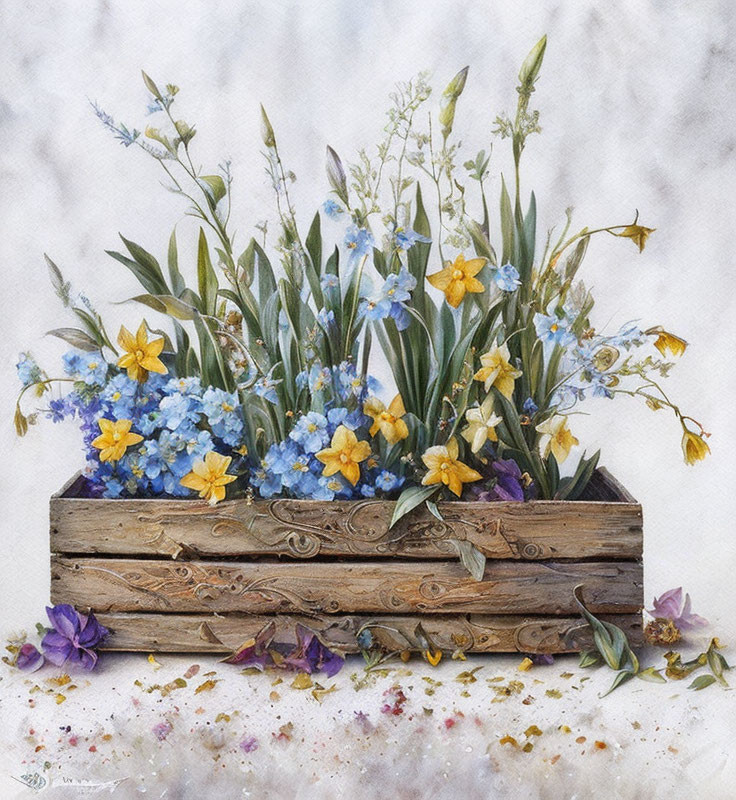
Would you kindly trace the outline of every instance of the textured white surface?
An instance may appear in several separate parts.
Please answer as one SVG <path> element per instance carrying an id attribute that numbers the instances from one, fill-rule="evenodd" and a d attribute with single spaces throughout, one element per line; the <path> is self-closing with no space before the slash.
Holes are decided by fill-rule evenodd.
<path id="1" fill-rule="evenodd" d="M 602 446 L 604 462 L 645 506 L 647 597 L 681 583 L 724 641 L 736 644 L 733 452 L 736 441 L 733 402 L 736 391 L 733 367 L 735 229 L 733 223 L 734 156 L 735 16 L 729 0 L 697 2 L 454 2 L 161 2 L 154 3 L 4 3 L 1 8 L 0 181 L 2 308 L 0 331 L 0 521 L 5 556 L 0 575 L 0 603 L 8 629 L 33 624 L 47 599 L 47 497 L 82 463 L 75 428 L 45 423 L 18 442 L 10 425 L 16 388 L 13 366 L 19 351 L 29 348 L 51 372 L 65 346 L 42 333 L 69 323 L 47 284 L 42 255 L 46 250 L 114 322 L 136 323 L 139 310 L 107 303 L 136 294 L 135 281 L 103 253 L 115 246 L 118 231 L 160 254 L 183 208 L 159 187 L 152 163 L 110 140 L 91 113 L 86 98 L 98 99 L 110 112 L 141 127 L 145 99 L 138 69 L 181 86 L 180 113 L 198 124 L 197 158 L 208 166 L 230 156 L 235 172 L 235 216 L 242 243 L 271 209 L 271 194 L 259 155 L 258 102 L 264 101 L 276 129 L 284 159 L 299 177 L 293 193 L 303 226 L 327 192 L 323 163 L 324 144 L 331 144 L 345 158 L 380 138 L 386 97 L 394 83 L 428 67 L 440 89 L 460 67 L 470 64 L 470 76 L 455 118 L 470 155 L 488 145 L 493 117 L 515 103 L 514 82 L 520 60 L 544 31 L 550 41 L 535 100 L 542 113 L 543 135 L 528 142 L 524 186 L 537 192 L 541 230 L 560 223 L 566 207 L 574 203 L 579 226 L 628 221 L 637 206 L 645 224 L 658 228 L 641 257 L 628 242 L 607 237 L 592 244 L 582 274 L 597 293 L 596 324 L 600 329 L 633 319 L 666 326 L 692 343 L 667 385 L 673 396 L 713 432 L 711 459 L 693 469 L 682 464 L 677 425 L 672 418 L 625 400 L 588 403 L 589 416 L 577 416 L 575 432 L 590 451 Z M 634 694 L 624 687 L 607 708 L 652 702 L 651 719 L 670 713 L 684 727 L 694 701 L 648 684 Z M 490 191 L 495 196 L 509 161 L 504 143 L 495 144 Z M 667 768 L 662 762 L 627 761 L 628 773 Z M 703 709 L 702 748 L 726 729 L 709 726 Z M 179 225 L 182 249 L 195 235 L 187 221 Z M 698 703 L 718 704 L 715 687 L 697 696 Z M 112 674 L 131 677 L 121 660 Z"/>

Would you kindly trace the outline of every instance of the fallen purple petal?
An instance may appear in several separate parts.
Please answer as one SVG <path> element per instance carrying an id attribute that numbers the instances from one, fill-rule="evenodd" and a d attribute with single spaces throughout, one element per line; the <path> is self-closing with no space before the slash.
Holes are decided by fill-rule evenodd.
<path id="1" fill-rule="evenodd" d="M 27 672 L 32 672 L 40 668 L 44 663 L 44 657 L 32 643 L 26 643 L 21 646 L 15 665 L 19 670 Z"/>

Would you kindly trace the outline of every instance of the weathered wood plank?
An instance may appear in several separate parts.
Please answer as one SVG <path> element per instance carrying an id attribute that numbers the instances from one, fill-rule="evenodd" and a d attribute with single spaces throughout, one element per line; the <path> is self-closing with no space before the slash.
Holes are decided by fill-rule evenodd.
<path id="1" fill-rule="evenodd" d="M 261 555 L 280 555 L 303 559 L 334 556 L 445 559 L 456 555 L 450 539 L 467 539 L 489 558 L 519 560 L 597 558 L 635 559 L 642 556 L 642 509 L 637 503 L 588 501 L 508 503 L 451 502 L 438 504 L 444 520 L 438 520 L 423 506 L 389 529 L 395 502 L 377 500 L 320 502 L 307 500 L 227 501 L 212 507 L 198 500 L 114 500 L 54 497 L 50 506 L 52 552 L 78 554 L 156 555 L 177 558 L 198 558 Z"/>
<path id="2" fill-rule="evenodd" d="M 576 614 L 573 587 L 584 583 L 586 601 L 593 613 L 636 613 L 643 605 L 642 565 L 638 562 L 488 562 L 483 580 L 476 582 L 458 562 L 413 562 L 409 561 L 279 563 L 257 562 L 219 562 L 53 557 L 51 563 L 51 601 L 91 607 L 98 611 L 165 611 L 169 612 L 238 611 L 253 613 L 350 613 L 473 612 L 499 614 L 539 613 L 544 614 Z"/>
<path id="3" fill-rule="evenodd" d="M 401 616 L 324 615 L 317 617 L 282 615 L 275 617 L 230 614 L 225 616 L 212 614 L 190 615 L 144 613 L 97 614 L 100 622 L 112 631 L 102 649 L 116 651 L 229 653 L 254 636 L 271 620 L 276 620 L 276 641 L 293 641 L 295 624 L 301 623 L 318 633 L 326 645 L 346 653 L 358 652 L 356 633 L 365 625 L 370 626 L 374 638 L 387 649 L 419 649 L 413 632 L 420 622 L 435 645 L 446 651 L 485 652 L 563 653 L 592 647 L 591 631 L 579 617 L 492 616 L 482 615 L 423 615 Z M 622 628 L 632 644 L 641 642 L 642 622 L 640 614 L 601 617 Z"/>

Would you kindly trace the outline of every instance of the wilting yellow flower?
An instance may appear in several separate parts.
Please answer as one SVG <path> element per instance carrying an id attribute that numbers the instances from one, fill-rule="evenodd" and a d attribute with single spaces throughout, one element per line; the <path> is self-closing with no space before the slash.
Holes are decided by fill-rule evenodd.
<path id="1" fill-rule="evenodd" d="M 685 351 L 688 343 L 684 340 L 665 330 L 660 326 L 656 326 L 645 331 L 645 335 L 656 335 L 657 339 L 655 340 L 654 345 L 660 352 L 665 357 L 668 351 L 674 356 L 681 356 Z"/>
<path id="2" fill-rule="evenodd" d="M 567 416 L 555 415 L 536 426 L 536 431 L 542 434 L 539 441 L 539 450 L 542 457 L 546 458 L 551 451 L 559 465 L 567 458 L 573 445 L 579 444 L 578 439 L 572 434 L 567 426 Z"/>
<path id="3" fill-rule="evenodd" d="M 493 412 L 493 395 L 489 394 L 480 406 L 468 409 L 465 415 L 468 425 L 462 430 L 461 435 L 470 445 L 473 453 L 479 452 L 488 440 L 493 441 L 498 440 L 495 428 L 503 419 Z"/>
<path id="4" fill-rule="evenodd" d="M 457 496 L 461 497 L 463 484 L 482 479 L 482 475 L 457 459 L 459 451 L 456 438 L 451 438 L 446 445 L 439 445 L 428 448 L 422 456 L 422 460 L 429 470 L 422 480 L 422 485 L 429 485 L 442 484 L 446 486 Z"/>
<path id="5" fill-rule="evenodd" d="M 225 474 L 233 458 L 210 451 L 205 456 L 204 461 L 200 460 L 193 463 L 191 472 L 181 478 L 180 482 L 182 486 L 193 490 L 199 493 L 199 497 L 206 500 L 212 505 L 224 499 L 226 494 L 225 486 L 235 480 L 237 476 Z"/>
<path id="6" fill-rule="evenodd" d="M 403 439 L 407 438 L 409 434 L 408 427 L 402 418 L 406 413 L 401 395 L 397 394 L 387 409 L 380 399 L 372 397 L 365 402 L 363 412 L 374 420 L 369 432 L 371 436 L 375 436 L 380 429 L 387 442 L 392 445 Z"/>
<path id="7" fill-rule="evenodd" d="M 485 287 L 481 281 L 474 277 L 483 267 L 487 261 L 483 258 L 477 258 L 466 261 L 461 253 L 453 263 L 445 262 L 445 266 L 442 270 L 426 277 L 431 285 L 444 292 L 448 304 L 455 308 L 459 305 L 467 292 L 478 293 L 485 291 Z"/>
<path id="8" fill-rule="evenodd" d="M 475 380 L 484 381 L 485 390 L 489 391 L 494 385 L 506 398 L 511 399 L 513 393 L 515 380 L 521 376 L 522 372 L 514 368 L 509 362 L 510 354 L 508 347 L 505 343 L 499 346 L 495 344 L 490 351 L 481 355 L 480 359 L 482 366 L 474 375 Z"/>
<path id="9" fill-rule="evenodd" d="M 614 234 L 620 237 L 630 238 L 638 247 L 640 252 L 642 252 L 644 248 L 649 235 L 656 230 L 639 225 L 635 223 L 624 228 L 624 230 L 617 234 Z"/>
<path id="10" fill-rule="evenodd" d="M 117 365 L 127 369 L 128 377 L 132 380 L 136 380 L 142 383 L 147 379 L 149 371 L 167 375 L 168 370 L 158 357 L 162 352 L 164 345 L 164 338 L 155 339 L 149 342 L 145 323 L 143 321 L 134 337 L 123 325 L 118 335 L 118 341 L 125 354 L 118 359 Z"/>
<path id="11" fill-rule="evenodd" d="M 98 422 L 101 434 L 92 441 L 92 446 L 100 451 L 100 461 L 117 461 L 123 457 L 127 448 L 142 441 L 143 437 L 139 434 L 131 433 L 132 421 L 127 419 L 113 421 L 102 417 Z"/>
<path id="12" fill-rule="evenodd" d="M 704 460 L 707 455 L 710 454 L 710 448 L 702 436 L 691 431 L 683 426 L 683 431 L 682 446 L 685 462 L 689 465 L 694 465 L 697 461 Z"/>
<path id="13" fill-rule="evenodd" d="M 322 474 L 328 477 L 339 472 L 355 487 L 360 477 L 360 463 L 366 460 L 371 454 L 370 444 L 366 441 L 358 441 L 355 433 L 341 424 L 335 432 L 332 438 L 330 447 L 322 450 L 316 454 L 316 458 L 325 465 Z"/>

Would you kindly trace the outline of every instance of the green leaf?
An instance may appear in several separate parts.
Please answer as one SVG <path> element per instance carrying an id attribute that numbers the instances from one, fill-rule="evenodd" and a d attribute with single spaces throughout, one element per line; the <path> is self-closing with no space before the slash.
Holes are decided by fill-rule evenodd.
<path id="1" fill-rule="evenodd" d="M 224 179 L 218 175 L 210 175 L 208 176 L 200 176 L 199 181 L 204 184 L 203 188 L 211 198 L 215 206 L 227 195 L 227 188 Z"/>
<path id="2" fill-rule="evenodd" d="M 190 321 L 196 318 L 199 314 L 198 309 L 171 295 L 140 295 L 121 302 L 129 302 L 134 301 L 143 304 L 160 313 L 166 314 L 178 320 Z"/>
<path id="3" fill-rule="evenodd" d="M 444 519 L 435 502 L 431 500 L 427 500 L 426 505 L 431 514 L 439 520 L 444 522 Z"/>
<path id="4" fill-rule="evenodd" d="M 579 668 L 586 668 L 598 665 L 601 663 L 601 658 L 599 653 L 595 650 L 588 650 L 584 651 L 581 651 L 579 658 Z"/>
<path id="5" fill-rule="evenodd" d="M 600 451 L 597 451 L 591 458 L 586 460 L 583 455 L 573 476 L 561 482 L 560 487 L 555 496 L 556 500 L 575 500 L 580 496 L 589 482 L 597 466 L 600 456 Z"/>
<path id="6" fill-rule="evenodd" d="M 621 630 L 611 623 L 604 623 L 591 614 L 585 606 L 582 599 L 582 585 L 577 585 L 573 591 L 574 597 L 584 617 L 592 629 L 596 647 L 608 666 L 612 669 L 618 670 L 623 666 L 622 661 L 623 655 L 627 645 L 626 637 Z"/>
<path id="7" fill-rule="evenodd" d="M 320 279 L 321 263 L 321 251 L 322 247 L 320 226 L 321 226 L 320 216 L 318 212 L 314 218 L 310 227 L 305 243 L 308 258 L 305 261 L 305 270 L 307 279 L 313 296 L 318 309 L 322 308 L 324 304 Z"/>
<path id="8" fill-rule="evenodd" d="M 505 264 L 513 259 L 515 235 L 514 235 L 515 225 L 511 202 L 505 182 L 502 176 L 502 185 L 500 203 L 502 246 L 502 256 L 501 263 Z"/>
<path id="9" fill-rule="evenodd" d="M 667 683 L 666 678 L 661 673 L 661 672 L 653 667 L 650 667 L 637 673 L 637 677 L 643 680 L 658 683 Z"/>
<path id="10" fill-rule="evenodd" d="M 687 688 L 698 691 L 706 688 L 716 682 L 716 678 L 715 675 L 706 674 L 697 676 Z"/>
<path id="11" fill-rule="evenodd" d="M 47 331 L 46 335 L 51 335 L 61 339 L 77 349 L 89 352 L 96 351 L 100 349 L 99 343 L 84 331 L 76 328 L 60 328 Z"/>
<path id="12" fill-rule="evenodd" d="M 716 679 L 723 685 L 728 687 L 728 684 L 724 676 L 724 669 L 730 669 L 722 655 L 717 652 L 714 641 L 712 641 L 706 653 L 707 661 L 710 669 Z"/>
<path id="13" fill-rule="evenodd" d="M 438 491 L 438 486 L 410 486 L 402 491 L 395 504 L 394 511 L 389 528 L 390 529 L 404 516 Z"/>
<path id="14" fill-rule="evenodd" d="M 332 189 L 345 206 L 349 206 L 348 193 L 345 170 L 339 157 L 333 148 L 328 145 L 326 149 L 326 163 L 328 180 Z"/>
<path id="15" fill-rule="evenodd" d="M 496 266 L 497 264 L 496 254 L 481 225 L 474 220 L 470 220 L 467 225 L 468 232 L 473 242 L 476 253 L 479 256 L 487 259 L 491 265 Z"/>
<path id="16" fill-rule="evenodd" d="M 448 539 L 458 553 L 462 564 L 476 581 L 482 581 L 484 576 L 486 561 L 486 556 L 482 553 L 470 542 L 466 540 Z"/>
<path id="17" fill-rule="evenodd" d="M 211 262 L 207 241 L 203 228 L 200 228 L 198 244 L 198 258 L 197 262 L 198 284 L 199 292 L 204 313 L 211 316 L 215 315 L 216 311 L 216 307 L 218 286 L 218 281 Z"/>
<path id="18" fill-rule="evenodd" d="M 178 267 L 178 252 L 175 228 L 171 234 L 169 241 L 168 252 L 168 268 L 173 294 L 179 298 L 186 287 L 186 283 Z"/>
<path id="19" fill-rule="evenodd" d="M 615 678 L 609 690 L 600 696 L 601 698 L 608 695 L 635 676 L 636 672 L 629 670 L 624 670 L 626 671 L 619 672 Z"/>

